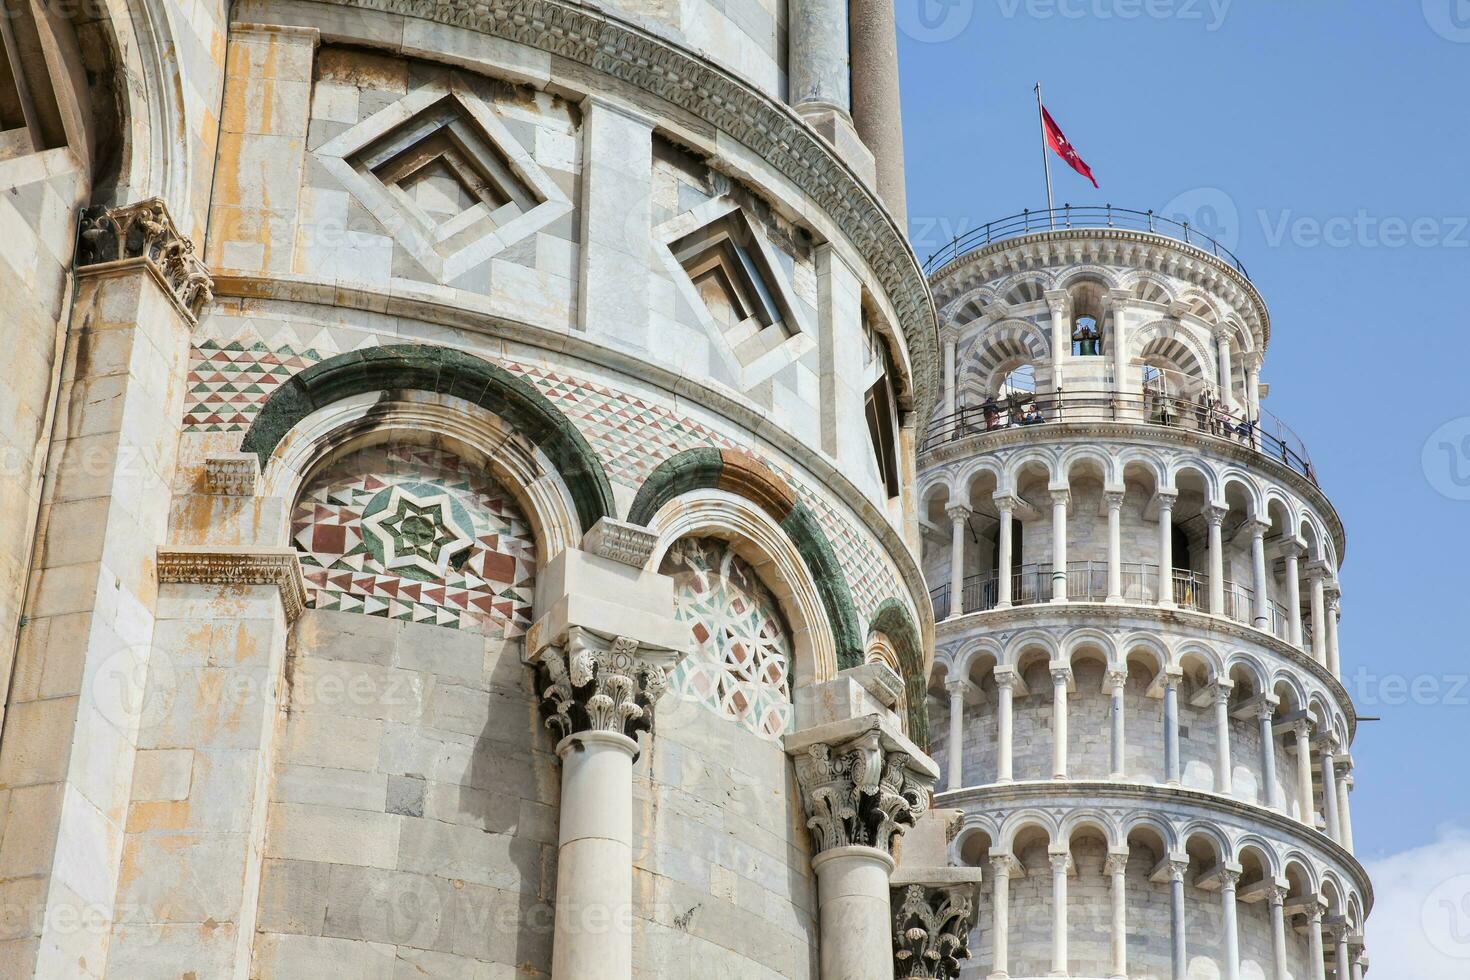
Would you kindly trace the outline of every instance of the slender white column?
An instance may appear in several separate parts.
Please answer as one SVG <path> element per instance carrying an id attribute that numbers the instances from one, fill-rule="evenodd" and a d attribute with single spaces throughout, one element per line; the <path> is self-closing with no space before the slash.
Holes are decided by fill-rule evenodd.
<path id="1" fill-rule="evenodd" d="M 969 507 L 962 505 L 953 505 L 947 508 L 946 513 L 952 523 L 952 538 L 950 576 L 950 605 L 949 616 L 953 618 L 964 614 L 963 594 L 964 590 L 965 545 L 971 512 Z"/>
<path id="2" fill-rule="evenodd" d="M 944 372 L 943 376 L 944 392 L 944 409 L 946 417 L 953 417 L 957 410 L 956 383 L 956 349 L 957 343 L 954 337 L 944 340 Z"/>
<path id="3" fill-rule="evenodd" d="M 1313 643 L 1312 654 L 1317 663 L 1325 665 L 1327 640 L 1326 631 L 1325 594 L 1326 572 L 1322 563 L 1314 561 L 1308 564 L 1307 570 L 1311 585 L 1310 609 L 1313 632 Z"/>
<path id="4" fill-rule="evenodd" d="M 1068 313 L 1070 302 L 1068 294 L 1060 290 L 1053 290 L 1046 293 L 1050 317 L 1051 335 L 1051 347 L 1052 381 L 1054 390 L 1061 391 L 1063 387 L 1063 363 L 1066 356 L 1070 355 L 1071 347 L 1071 332 Z"/>
<path id="5" fill-rule="evenodd" d="M 1266 554 L 1264 535 L 1269 526 L 1260 520 L 1251 521 L 1250 531 L 1251 537 L 1254 601 L 1253 619 L 1255 628 L 1265 631 L 1271 631 Z"/>
<path id="6" fill-rule="evenodd" d="M 1221 525 L 1228 512 L 1225 508 L 1208 504 L 1203 510 L 1208 522 L 1208 544 L 1210 613 L 1217 616 L 1224 615 L 1224 569 Z"/>
<path id="7" fill-rule="evenodd" d="M 1110 778 L 1116 780 L 1126 780 L 1126 760 L 1125 703 L 1127 672 L 1121 668 L 1110 668 L 1106 676 L 1110 694 L 1111 741 L 1110 750 Z"/>
<path id="8" fill-rule="evenodd" d="M 963 739 L 964 729 L 963 720 L 965 697 L 972 685 L 968 680 L 962 678 L 949 681 L 945 685 L 950 697 L 949 740 L 949 753 L 946 789 L 953 790 L 960 788 L 963 784 Z"/>
<path id="9" fill-rule="evenodd" d="M 1068 872 L 1071 862 L 1070 851 L 1054 852 L 1049 855 L 1052 870 L 1053 890 L 1052 968 L 1049 975 L 1055 977 L 1068 977 Z"/>
<path id="10" fill-rule="evenodd" d="M 1012 495 L 996 493 L 993 498 L 997 506 L 1000 521 L 999 538 L 997 608 L 1009 608 L 1012 604 L 1012 563 L 1014 510 L 1016 499 Z"/>
<path id="11" fill-rule="evenodd" d="M 1013 668 L 997 668 L 994 672 L 998 695 L 997 712 L 997 783 L 1007 783 L 1013 781 L 1013 704 L 1014 694 L 1013 687 L 1020 679 Z"/>
<path id="12" fill-rule="evenodd" d="M 1113 358 L 1114 391 L 1125 391 L 1128 386 L 1127 368 L 1128 362 L 1127 351 L 1129 328 L 1129 316 L 1125 304 L 1131 299 L 1126 292 L 1120 290 L 1111 292 L 1109 300 L 1113 310 L 1112 329 L 1105 341 Z"/>
<path id="13" fill-rule="evenodd" d="M 1309 827 L 1315 827 L 1315 808 L 1313 786 L 1310 737 L 1311 727 L 1309 722 L 1304 719 L 1298 721 L 1293 728 L 1298 774 L 1298 793 L 1300 800 L 1302 822 Z"/>
<path id="14" fill-rule="evenodd" d="M 1247 389 L 1246 393 L 1249 415 L 1252 420 L 1259 420 L 1261 415 L 1260 400 L 1260 387 L 1261 355 L 1257 352 L 1252 352 L 1247 358 Z M 1259 425 L 1255 431 L 1259 432 Z"/>
<path id="15" fill-rule="evenodd" d="M 1233 384 L 1232 355 L 1228 331 L 1222 330 L 1216 336 L 1218 356 L 1220 399 L 1225 408 L 1234 410 L 1235 402 L 1232 388 Z"/>
<path id="16" fill-rule="evenodd" d="M 1224 795 L 1233 795 L 1233 777 L 1230 738 L 1230 723 L 1229 700 L 1231 688 L 1223 684 L 1216 684 L 1213 701 L 1215 714 L 1217 745 L 1217 766 L 1216 791 Z"/>
<path id="17" fill-rule="evenodd" d="M 557 884 L 552 974 L 556 980 L 628 980 L 632 975 L 632 938 L 629 924 L 632 907 L 632 766 L 638 750 L 635 740 L 617 732 L 587 731 L 566 736 L 557 746 L 562 768 Z"/>
<path id="18" fill-rule="evenodd" d="M 1108 507 L 1108 592 L 1106 600 L 1111 603 L 1119 603 L 1123 602 L 1122 589 L 1121 560 L 1121 509 L 1124 498 L 1124 491 L 1109 491 L 1105 494 Z"/>
<path id="19" fill-rule="evenodd" d="M 1172 580 L 1173 564 L 1172 548 L 1173 536 L 1172 507 L 1178 491 L 1170 490 L 1160 490 L 1158 494 L 1159 518 L 1159 580 L 1157 594 L 1158 606 L 1165 608 L 1173 607 L 1174 603 Z"/>
<path id="20" fill-rule="evenodd" d="M 1324 909 L 1319 902 L 1314 902 L 1308 912 L 1309 955 L 1312 980 L 1326 980 L 1324 942 L 1322 924 Z"/>
<path id="21" fill-rule="evenodd" d="M 803 114 L 829 110 L 838 112 L 845 118 L 850 118 L 850 69 L 848 5 L 840 0 L 798 0 L 790 8 L 788 102 Z"/>
<path id="22" fill-rule="evenodd" d="M 1054 665 L 1051 670 L 1054 702 L 1053 727 L 1053 779 L 1066 780 L 1068 773 L 1068 748 L 1067 713 L 1068 689 L 1072 675 L 1069 667 Z"/>
<path id="23" fill-rule="evenodd" d="M 1009 881 L 1016 861 L 1011 855 L 995 855 L 991 857 L 992 877 L 992 971 L 989 977 L 993 980 L 1003 980 L 1008 977 L 1008 911 Z"/>
<path id="24" fill-rule="evenodd" d="M 1179 723 L 1178 690 L 1182 678 L 1178 668 L 1166 668 L 1164 683 L 1164 696 L 1163 715 L 1165 762 L 1165 779 L 1168 785 L 1177 786 L 1181 781 L 1181 772 L 1179 738 Z"/>
<path id="25" fill-rule="evenodd" d="M 1341 677 L 1340 653 L 1338 635 L 1338 620 L 1340 613 L 1340 592 L 1334 584 L 1324 589 L 1326 604 L 1325 614 L 1326 618 L 1326 665 L 1330 673 L 1335 677 Z"/>
<path id="26" fill-rule="evenodd" d="M 1188 860 L 1178 859 L 1169 859 L 1172 980 L 1187 980 L 1188 972 L 1184 878 L 1188 868 Z"/>
<path id="27" fill-rule="evenodd" d="M 1335 971 L 1336 980 L 1348 980 L 1348 967 L 1350 960 L 1350 956 L 1347 938 L 1347 927 L 1339 925 L 1334 931 L 1335 959 L 1336 964 Z"/>
<path id="28" fill-rule="evenodd" d="M 1288 964 L 1287 937 L 1284 909 L 1286 890 L 1279 885 L 1274 884 L 1269 887 L 1267 894 L 1270 910 L 1272 937 L 1273 980 L 1291 980 Z"/>
<path id="29" fill-rule="evenodd" d="M 1301 547 L 1296 544 L 1290 544 L 1285 552 L 1285 568 L 1287 588 L 1288 630 L 1288 641 L 1294 646 L 1300 649 L 1303 645 L 1303 635 L 1301 609 L 1300 566 Z"/>
<path id="30" fill-rule="evenodd" d="M 1353 953 L 1350 970 L 1350 980 L 1363 980 L 1365 968 L 1365 953 L 1360 949 Z"/>
<path id="31" fill-rule="evenodd" d="M 1319 751 L 1323 785 L 1322 794 L 1328 836 L 1340 843 L 1342 839 L 1337 797 L 1335 755 L 1336 747 L 1332 738 L 1328 737 L 1321 740 Z"/>
<path id="32" fill-rule="evenodd" d="M 1054 488 L 1051 492 L 1053 507 L 1053 592 L 1051 601 L 1059 603 L 1067 601 L 1067 513 L 1070 500 L 1070 491 L 1065 488 Z"/>
<path id="33" fill-rule="evenodd" d="M 859 845 L 851 845 L 824 850 L 811 859 L 817 881 L 820 936 L 841 937 L 839 941 L 820 943 L 820 971 L 822 980 L 845 980 L 850 977 L 872 977 L 876 980 L 893 980 L 893 961 L 890 931 L 877 929 L 879 923 L 888 924 L 891 914 L 889 890 L 894 861 L 889 854 L 878 848 Z"/>
<path id="34" fill-rule="evenodd" d="M 1127 925 L 1126 902 L 1126 871 L 1129 855 L 1126 847 L 1119 851 L 1110 851 L 1106 859 L 1104 869 L 1111 882 L 1112 917 L 1111 924 L 1111 980 L 1127 980 Z"/>
<path id="35" fill-rule="evenodd" d="M 1349 852 L 1355 851 L 1349 798 L 1353 783 L 1350 758 L 1344 756 L 1344 771 L 1338 780 L 1339 809 L 1339 818 L 1342 835 L 1340 842 Z"/>
<path id="36" fill-rule="evenodd" d="M 1268 699 L 1263 699 L 1257 710 L 1256 717 L 1258 721 L 1261 744 L 1261 754 L 1262 774 L 1264 782 L 1261 799 L 1269 809 L 1280 809 L 1282 805 L 1279 796 L 1276 777 L 1276 755 L 1275 750 L 1274 717 L 1275 704 Z"/>
<path id="37" fill-rule="evenodd" d="M 1226 868 L 1220 874 L 1222 912 L 1223 916 L 1224 948 L 1225 963 L 1224 980 L 1240 980 L 1240 955 L 1237 900 L 1237 889 L 1241 871 Z"/>

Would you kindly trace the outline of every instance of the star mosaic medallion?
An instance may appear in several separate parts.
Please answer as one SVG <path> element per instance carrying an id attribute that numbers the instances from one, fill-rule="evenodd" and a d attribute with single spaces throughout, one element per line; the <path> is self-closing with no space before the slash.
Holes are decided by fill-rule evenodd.
<path id="1" fill-rule="evenodd" d="M 463 528 L 470 523 L 468 515 L 455 515 L 456 504 L 442 489 L 425 484 L 391 486 L 375 496 L 363 511 L 364 546 L 383 567 L 410 577 L 431 580 L 443 576 L 455 559 L 474 543 L 474 537 Z"/>

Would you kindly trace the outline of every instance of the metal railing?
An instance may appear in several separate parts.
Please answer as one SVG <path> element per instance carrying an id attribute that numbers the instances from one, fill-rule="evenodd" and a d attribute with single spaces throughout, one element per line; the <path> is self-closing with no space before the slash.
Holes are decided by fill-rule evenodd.
<path id="1" fill-rule="evenodd" d="M 1060 208 L 1029 210 L 989 222 L 960 236 L 930 255 L 924 266 L 924 275 L 929 275 L 966 253 L 997 242 L 1042 232 L 1077 228 L 1114 229 L 1151 232 L 1173 238 L 1215 256 L 1231 266 L 1249 281 L 1249 273 L 1235 254 L 1212 237 L 1191 226 L 1189 222 L 1179 222 L 1148 211 L 1115 208 L 1110 205 L 1099 207 L 1077 207 L 1067 204 Z"/>
<path id="2" fill-rule="evenodd" d="M 1176 568 L 1172 572 L 1174 605 L 1179 608 L 1201 612 L 1208 612 L 1210 608 L 1209 591 L 1209 579 L 1206 573 Z"/>
<path id="3" fill-rule="evenodd" d="M 1218 406 L 1211 406 L 1186 398 L 1151 392 L 1143 394 L 1088 391 L 1066 391 L 1022 396 L 965 408 L 937 419 L 928 427 L 919 448 L 921 455 L 946 443 L 989 431 L 1054 423 L 1110 421 L 1139 423 L 1192 430 L 1235 441 L 1285 465 L 1314 483 L 1318 481 L 1304 444 L 1283 423 L 1263 413 L 1261 419 L 1249 420 L 1227 414 Z"/>

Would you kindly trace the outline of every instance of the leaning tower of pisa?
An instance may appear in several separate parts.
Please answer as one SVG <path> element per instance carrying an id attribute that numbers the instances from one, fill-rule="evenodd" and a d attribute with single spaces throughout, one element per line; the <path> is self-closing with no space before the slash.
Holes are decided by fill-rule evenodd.
<path id="1" fill-rule="evenodd" d="M 1146 212 L 1064 209 L 992 222 L 930 260 L 944 356 L 943 399 L 918 448 L 923 559 L 938 622 L 930 695 L 934 754 L 944 772 L 935 806 L 963 811 L 951 856 L 986 876 L 964 977 L 1360 979 L 1367 966 L 1362 930 L 1373 892 L 1353 849 L 1350 801 L 1355 710 L 1340 680 L 1337 570 L 1344 554 L 1344 531 L 1299 441 L 1267 411 L 1261 373 L 1272 330 L 1267 308 L 1241 262 L 1216 243 Z"/>

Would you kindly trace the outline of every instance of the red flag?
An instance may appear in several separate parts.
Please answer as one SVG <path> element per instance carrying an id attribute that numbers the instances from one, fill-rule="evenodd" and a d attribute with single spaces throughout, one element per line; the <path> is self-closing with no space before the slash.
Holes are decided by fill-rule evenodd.
<path id="1" fill-rule="evenodd" d="M 1095 188 L 1099 186 L 1089 166 L 1083 161 L 1073 145 L 1069 142 L 1049 113 L 1043 106 L 1042 111 L 1047 144 L 1078 173 L 1090 180 Z"/>

